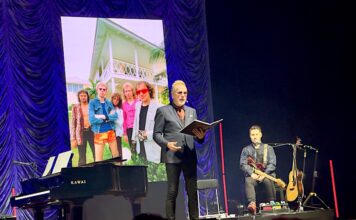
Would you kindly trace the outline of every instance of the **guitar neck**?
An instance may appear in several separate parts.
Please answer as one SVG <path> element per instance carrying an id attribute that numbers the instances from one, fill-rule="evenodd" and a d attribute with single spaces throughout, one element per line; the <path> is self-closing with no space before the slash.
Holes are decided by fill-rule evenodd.
<path id="1" fill-rule="evenodd" d="M 278 180 L 272 176 L 269 175 L 257 169 L 254 169 L 254 172 L 259 175 L 263 176 L 275 182 L 279 181 Z"/>

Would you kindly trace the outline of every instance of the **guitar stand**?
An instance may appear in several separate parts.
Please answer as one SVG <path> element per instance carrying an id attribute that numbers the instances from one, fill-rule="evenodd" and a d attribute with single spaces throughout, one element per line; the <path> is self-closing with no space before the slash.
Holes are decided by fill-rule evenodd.
<path id="1" fill-rule="evenodd" d="M 303 207 L 315 209 L 330 209 L 330 207 L 317 195 L 318 194 L 314 192 L 310 192 L 306 199 L 303 203 Z M 323 208 L 324 207 L 319 207 L 311 205 L 306 205 L 311 198 L 315 198 L 319 200 L 319 202 L 325 207 Z"/>
<path id="2" fill-rule="evenodd" d="M 299 207 L 295 210 L 299 212 L 305 211 L 304 210 L 304 206 L 303 208 L 302 201 L 303 197 L 302 196 L 298 196 L 297 202 L 298 206 Z"/>

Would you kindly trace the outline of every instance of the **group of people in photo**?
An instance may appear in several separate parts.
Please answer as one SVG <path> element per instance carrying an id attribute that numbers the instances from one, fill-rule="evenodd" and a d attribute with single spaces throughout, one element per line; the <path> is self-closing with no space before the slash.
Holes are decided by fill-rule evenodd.
<path id="1" fill-rule="evenodd" d="M 108 144 L 112 157 L 116 157 L 123 156 L 122 141 L 128 143 L 132 156 L 138 154 L 143 160 L 158 163 L 162 162 L 161 155 L 161 148 L 154 142 L 152 137 L 154 124 L 154 117 L 159 104 L 154 101 L 154 89 L 148 82 L 140 81 L 135 86 L 129 82 L 124 82 L 122 92 L 123 96 L 118 92 L 114 92 L 109 100 L 106 96 L 108 91 L 107 85 L 102 82 L 97 83 L 96 88 L 97 96 L 90 100 L 88 90 L 81 90 L 77 92 L 78 100 L 78 104 L 74 104 L 72 108 L 72 116 L 70 126 L 71 148 L 78 148 L 78 165 L 81 166 L 87 163 L 87 145 L 89 145 L 95 162 L 103 160 L 104 148 L 105 144 Z"/>

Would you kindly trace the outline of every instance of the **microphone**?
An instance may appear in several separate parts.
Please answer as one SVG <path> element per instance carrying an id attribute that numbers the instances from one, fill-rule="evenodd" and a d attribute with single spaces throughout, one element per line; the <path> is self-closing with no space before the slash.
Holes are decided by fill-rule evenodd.
<path id="1" fill-rule="evenodd" d="M 278 147 L 282 146 L 289 145 L 289 143 L 265 143 L 268 145 L 274 147 Z"/>
<path id="2" fill-rule="evenodd" d="M 319 150 L 313 147 L 314 146 L 307 145 L 303 145 L 303 147 L 311 150 L 317 151 Z"/>
<path id="3" fill-rule="evenodd" d="M 25 162 L 13 160 L 12 163 L 19 165 L 29 166 L 33 167 L 33 169 L 37 170 L 37 166 L 36 162 Z"/>
<path id="4" fill-rule="evenodd" d="M 274 146 L 280 145 L 280 143 L 266 143 L 267 145 Z"/>
<path id="5" fill-rule="evenodd" d="M 31 166 L 32 164 L 33 163 L 24 162 L 13 160 L 12 162 L 15 164 L 22 165 Z"/>

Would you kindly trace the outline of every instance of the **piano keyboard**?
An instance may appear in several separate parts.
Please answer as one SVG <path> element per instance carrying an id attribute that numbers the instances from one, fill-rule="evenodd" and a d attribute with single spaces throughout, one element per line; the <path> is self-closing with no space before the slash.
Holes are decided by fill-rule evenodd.
<path id="1" fill-rule="evenodd" d="M 28 198 L 30 198 L 43 195 L 48 194 L 51 192 L 48 190 L 44 191 L 35 193 L 22 196 L 15 197 L 14 199 L 16 200 L 20 200 Z"/>

